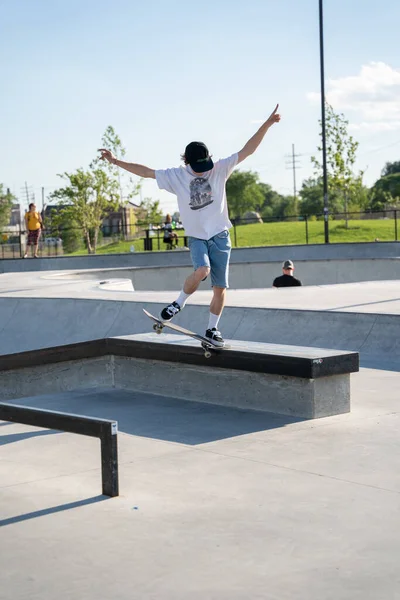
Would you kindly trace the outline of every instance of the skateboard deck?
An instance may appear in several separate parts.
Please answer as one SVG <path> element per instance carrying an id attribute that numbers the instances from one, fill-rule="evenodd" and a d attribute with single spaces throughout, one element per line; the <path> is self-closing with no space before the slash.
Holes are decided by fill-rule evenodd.
<path id="1" fill-rule="evenodd" d="M 202 347 L 204 350 L 204 354 L 206 358 L 210 358 L 212 355 L 212 351 L 221 351 L 228 348 L 226 345 L 223 347 L 215 345 L 213 342 L 204 336 L 191 331 L 180 326 L 167 321 L 163 321 L 157 317 L 148 312 L 147 310 L 143 309 L 143 311 L 147 317 L 154 321 L 153 329 L 156 333 L 161 334 L 164 327 L 166 327 L 181 334 L 188 336 L 200 342 Z"/>

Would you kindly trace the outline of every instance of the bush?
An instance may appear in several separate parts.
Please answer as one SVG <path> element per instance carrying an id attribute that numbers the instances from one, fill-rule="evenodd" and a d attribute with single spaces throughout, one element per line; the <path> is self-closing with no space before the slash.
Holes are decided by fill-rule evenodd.
<path id="1" fill-rule="evenodd" d="M 81 231 L 77 228 L 69 228 L 64 230 L 61 230 L 60 235 L 63 245 L 63 249 L 64 253 L 71 253 L 76 251 L 80 249 L 83 245 L 82 235 Z"/>

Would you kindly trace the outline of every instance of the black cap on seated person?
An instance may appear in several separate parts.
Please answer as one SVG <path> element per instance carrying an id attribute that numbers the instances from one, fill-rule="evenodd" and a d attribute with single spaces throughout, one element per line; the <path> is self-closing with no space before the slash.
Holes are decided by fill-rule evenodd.
<path id="1" fill-rule="evenodd" d="M 294 269 L 294 265 L 292 261 L 290 260 L 286 260 L 283 264 L 283 269 Z"/>
<path id="2" fill-rule="evenodd" d="M 212 169 L 214 165 L 209 153 L 208 149 L 204 143 L 200 142 L 192 142 L 187 145 L 184 154 L 186 163 L 190 165 L 194 172 L 201 173 L 206 172 Z"/>

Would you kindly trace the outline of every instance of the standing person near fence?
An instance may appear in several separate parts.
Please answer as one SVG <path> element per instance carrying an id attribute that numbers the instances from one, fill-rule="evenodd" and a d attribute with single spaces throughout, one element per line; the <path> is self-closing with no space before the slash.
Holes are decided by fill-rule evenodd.
<path id="1" fill-rule="evenodd" d="M 164 321 L 169 321 L 183 309 L 187 300 L 197 289 L 201 282 L 210 274 L 213 293 L 210 309 L 208 325 L 205 336 L 221 347 L 226 344 L 217 328 L 224 306 L 228 284 L 229 264 L 231 249 L 229 229 L 233 226 L 229 220 L 225 186 L 227 180 L 237 165 L 255 152 L 270 127 L 281 120 L 277 105 L 269 117 L 252 137 L 248 141 L 240 151 L 214 163 L 205 143 L 195 141 L 188 144 L 182 157 L 185 166 L 163 170 L 155 170 L 142 165 L 120 161 L 108 150 L 100 149 L 102 158 L 140 177 L 156 179 L 159 188 L 176 195 L 182 222 L 189 239 L 189 247 L 194 271 L 186 280 L 178 297 L 161 311 L 160 318 Z"/>
<path id="2" fill-rule="evenodd" d="M 25 250 L 24 258 L 28 258 L 28 247 L 31 246 L 33 247 L 33 254 L 34 258 L 38 258 L 38 246 L 41 233 L 41 228 L 43 224 L 42 219 L 40 213 L 36 211 L 36 205 L 33 203 L 29 203 L 29 211 L 25 213 L 25 222 L 27 234 L 28 234 L 26 252 Z"/>

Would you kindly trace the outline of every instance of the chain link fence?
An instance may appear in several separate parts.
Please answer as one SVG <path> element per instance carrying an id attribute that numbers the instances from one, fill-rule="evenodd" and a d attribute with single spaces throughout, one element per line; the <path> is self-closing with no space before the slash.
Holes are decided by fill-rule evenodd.
<path id="1" fill-rule="evenodd" d="M 264 219 L 256 215 L 247 219 L 232 219 L 231 237 L 233 247 L 292 245 L 324 243 L 324 216 L 322 214 L 304 217 L 292 216 Z M 96 250 L 96 254 L 111 253 L 123 253 L 149 251 L 183 250 L 188 248 L 188 239 L 181 223 L 173 224 L 169 235 L 164 228 L 164 223 L 152 223 L 144 221 L 123 228 L 121 224 L 103 226 L 99 234 Z M 330 243 L 350 242 L 365 242 L 398 241 L 398 220 L 400 209 L 393 209 L 385 211 L 371 212 L 337 213 L 329 216 Z M 81 228 L 62 228 L 56 231 L 43 228 L 39 243 L 39 256 L 46 257 L 67 256 L 88 254 L 88 245 Z M 27 247 L 27 232 L 5 228 L 0 234 L 0 259 L 23 258 Z"/>

